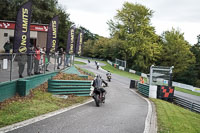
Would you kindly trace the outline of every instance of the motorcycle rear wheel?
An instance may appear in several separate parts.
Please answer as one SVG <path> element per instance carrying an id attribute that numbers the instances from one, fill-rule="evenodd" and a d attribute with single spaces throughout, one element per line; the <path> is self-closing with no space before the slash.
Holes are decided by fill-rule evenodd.
<path id="1" fill-rule="evenodd" d="M 99 94 L 98 94 L 94 96 L 95 103 L 98 108 L 100 105 L 100 103 Z"/>

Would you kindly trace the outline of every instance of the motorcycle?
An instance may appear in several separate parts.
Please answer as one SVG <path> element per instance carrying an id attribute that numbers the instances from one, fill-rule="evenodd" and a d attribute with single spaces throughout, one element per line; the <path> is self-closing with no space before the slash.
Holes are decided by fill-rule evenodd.
<path id="1" fill-rule="evenodd" d="M 105 97 L 106 92 L 104 92 L 105 94 L 103 94 L 100 88 L 98 88 L 94 90 L 93 95 L 94 100 L 97 107 L 99 107 L 103 104 L 101 103 L 105 103 Z"/>
<path id="2" fill-rule="evenodd" d="M 110 83 L 111 81 L 111 75 L 107 75 L 107 78 Z"/>

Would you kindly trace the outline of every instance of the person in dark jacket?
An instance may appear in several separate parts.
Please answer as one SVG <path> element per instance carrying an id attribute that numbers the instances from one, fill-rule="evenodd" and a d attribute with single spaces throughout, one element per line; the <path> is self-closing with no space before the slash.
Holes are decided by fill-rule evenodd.
<path id="1" fill-rule="evenodd" d="M 23 78 L 23 74 L 26 62 L 27 62 L 27 55 L 22 53 L 18 53 L 20 54 L 17 54 L 16 58 L 17 58 L 19 69 L 18 74 L 19 72 L 19 78 Z"/>
<path id="2" fill-rule="evenodd" d="M 98 92 L 97 91 L 98 88 L 101 92 L 102 94 L 103 92 L 103 97 L 105 97 L 106 91 L 103 87 L 103 85 L 104 83 L 106 87 L 107 85 L 107 83 L 102 79 L 100 75 L 97 75 L 93 81 L 92 87 L 93 85 L 94 89 L 94 93 Z"/>
<path id="3" fill-rule="evenodd" d="M 61 64 L 62 66 L 63 55 L 64 53 L 63 48 L 60 48 L 58 52 L 58 56 L 57 61 L 58 64 L 57 69 L 60 69 Z"/>
<path id="4" fill-rule="evenodd" d="M 10 53 L 11 48 L 12 50 L 12 46 L 10 42 L 10 41 L 7 41 L 4 45 L 5 53 Z"/>

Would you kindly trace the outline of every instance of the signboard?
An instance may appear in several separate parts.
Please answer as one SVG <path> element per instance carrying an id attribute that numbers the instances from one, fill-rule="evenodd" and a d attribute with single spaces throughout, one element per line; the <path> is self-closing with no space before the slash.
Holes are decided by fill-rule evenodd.
<path id="1" fill-rule="evenodd" d="M 30 30 L 33 31 L 40 31 L 47 32 L 48 30 L 48 26 L 46 25 L 41 25 L 31 24 L 30 26 Z M 3 22 L 5 21 L 0 21 L 0 29 L 13 29 L 14 31 L 15 27 L 15 22 L 5 22 L 7 21 Z"/>
<path id="2" fill-rule="evenodd" d="M 168 86 L 160 86 L 160 84 L 157 88 L 157 98 L 162 99 L 168 101 L 172 101 L 173 100 L 174 92 L 174 87 Z"/>

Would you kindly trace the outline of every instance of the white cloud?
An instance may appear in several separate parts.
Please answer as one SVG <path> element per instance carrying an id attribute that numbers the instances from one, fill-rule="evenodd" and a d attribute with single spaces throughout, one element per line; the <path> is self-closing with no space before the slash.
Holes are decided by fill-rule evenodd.
<path id="1" fill-rule="evenodd" d="M 124 2 L 127 1 L 135 3 L 136 2 L 144 5 L 149 8 L 155 12 L 152 21 L 152 25 L 156 28 L 156 32 L 159 34 L 166 30 L 170 30 L 172 27 L 180 29 L 184 34 L 185 39 L 190 43 L 193 44 L 197 42 L 196 36 L 200 33 L 200 10 L 199 6 L 200 4 L 200 0 L 66 0 L 58 0 L 59 4 L 66 7 L 66 12 L 70 14 L 70 19 L 75 22 L 75 24 L 83 26 L 88 29 L 92 32 L 100 35 L 108 37 L 109 35 L 108 26 L 106 22 L 114 17 L 117 13 L 116 9 L 121 9 Z"/>
<path id="2" fill-rule="evenodd" d="M 82 26 L 88 29 L 93 33 L 94 33 L 104 36 L 108 37 L 109 36 L 108 25 L 105 23 L 109 20 L 109 16 L 108 16 L 105 14 L 90 13 L 84 12 L 86 11 L 74 10 L 68 10 L 69 13 L 74 15 L 70 15 L 70 19 L 75 22 L 76 26 Z"/>

